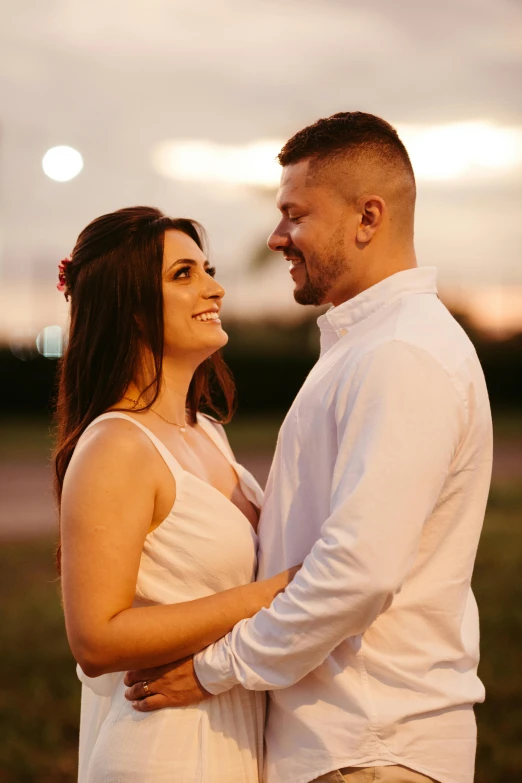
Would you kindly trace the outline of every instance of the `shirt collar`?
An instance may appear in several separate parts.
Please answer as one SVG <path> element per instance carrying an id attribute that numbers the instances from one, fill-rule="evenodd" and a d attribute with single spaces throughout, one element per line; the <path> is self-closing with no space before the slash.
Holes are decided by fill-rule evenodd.
<path id="1" fill-rule="evenodd" d="M 332 307 L 318 319 L 317 323 L 321 331 L 321 342 L 322 352 L 332 345 L 355 325 L 369 317 L 382 308 L 407 295 L 425 293 L 437 294 L 437 269 L 433 267 L 418 267 L 401 271 L 390 276 L 336 307 Z"/>

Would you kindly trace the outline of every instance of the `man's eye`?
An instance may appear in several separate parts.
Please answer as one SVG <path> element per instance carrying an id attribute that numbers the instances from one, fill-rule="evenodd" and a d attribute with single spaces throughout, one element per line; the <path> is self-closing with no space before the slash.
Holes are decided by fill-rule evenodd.
<path id="1" fill-rule="evenodd" d="M 189 277 L 190 275 L 190 266 L 186 266 L 181 268 L 175 273 L 174 278 L 175 279 L 179 279 L 185 277 Z"/>
<path id="2" fill-rule="evenodd" d="M 212 267 L 207 267 L 207 269 L 205 270 L 207 274 L 213 278 L 215 277 L 216 273 L 216 267 L 214 266 L 210 266 Z"/>
<path id="3" fill-rule="evenodd" d="M 288 216 L 288 219 L 293 223 L 298 223 L 302 218 L 302 216 Z"/>

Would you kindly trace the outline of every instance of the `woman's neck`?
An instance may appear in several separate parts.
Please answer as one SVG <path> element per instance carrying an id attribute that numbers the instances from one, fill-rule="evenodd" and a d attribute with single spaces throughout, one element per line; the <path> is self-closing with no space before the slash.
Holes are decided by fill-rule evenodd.
<path id="1" fill-rule="evenodd" d="M 163 357 L 162 382 L 157 398 L 151 407 L 169 421 L 182 424 L 186 418 L 187 395 L 196 367 L 170 357 Z M 131 383 L 125 394 L 127 400 L 139 401 L 140 406 L 143 404 L 148 405 L 154 397 L 156 391 L 154 385 L 146 391 L 147 387 L 152 383 L 156 373 L 151 369 L 141 372 L 135 383 Z"/>

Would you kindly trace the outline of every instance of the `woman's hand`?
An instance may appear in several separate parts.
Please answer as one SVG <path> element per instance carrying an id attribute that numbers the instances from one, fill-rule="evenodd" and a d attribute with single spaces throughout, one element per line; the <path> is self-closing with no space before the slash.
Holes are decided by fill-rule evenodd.
<path id="1" fill-rule="evenodd" d="M 153 711 L 167 707 L 185 707 L 199 702 L 212 696 L 200 684 L 194 670 L 193 657 L 191 656 L 176 663 L 156 668 L 128 671 L 125 676 L 126 691 L 125 698 L 131 702 L 134 709 L 139 712 L 146 712 Z M 276 596 L 285 589 L 292 580 L 301 567 L 303 563 L 283 571 L 271 578 L 252 584 L 251 587 L 262 588 L 265 596 L 264 605 L 266 609 Z"/>

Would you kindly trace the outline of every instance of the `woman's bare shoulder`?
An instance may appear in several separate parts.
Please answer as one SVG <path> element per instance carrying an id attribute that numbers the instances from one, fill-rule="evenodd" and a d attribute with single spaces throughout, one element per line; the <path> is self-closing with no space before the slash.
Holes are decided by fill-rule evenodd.
<path id="1" fill-rule="evenodd" d="M 119 468 L 127 473 L 146 469 L 151 461 L 151 455 L 156 455 L 156 450 L 150 439 L 141 429 L 128 419 L 118 418 L 111 418 L 97 422 L 81 435 L 72 457 L 69 468 L 73 470 L 97 469 L 97 471 L 108 468 L 115 470 Z"/>

